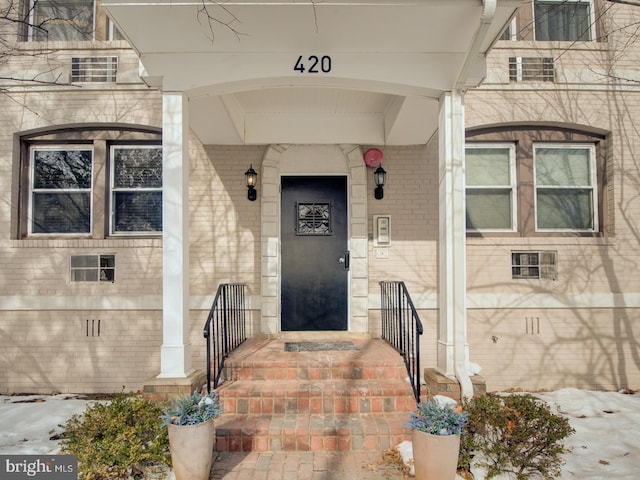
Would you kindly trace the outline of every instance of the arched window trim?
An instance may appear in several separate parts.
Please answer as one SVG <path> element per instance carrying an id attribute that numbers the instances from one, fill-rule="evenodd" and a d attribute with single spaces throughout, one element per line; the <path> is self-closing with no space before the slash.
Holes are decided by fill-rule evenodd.
<path id="1" fill-rule="evenodd" d="M 129 231 L 113 231 L 114 203 L 115 196 L 112 187 L 112 162 L 110 158 L 112 147 L 117 146 L 119 150 L 130 148 L 137 149 L 161 149 L 161 132 L 159 128 L 125 125 L 69 125 L 47 130 L 36 130 L 16 135 L 19 148 L 15 149 L 17 160 L 14 164 L 14 176 L 19 186 L 17 193 L 13 198 L 18 208 L 13 209 L 12 219 L 14 238 L 84 238 L 103 239 L 112 236 L 160 237 L 163 232 L 157 230 L 139 231 L 132 227 Z M 34 152 L 64 152 L 66 150 L 91 152 L 91 188 L 83 190 L 83 195 L 90 195 L 89 207 L 84 207 L 88 211 L 90 225 L 82 231 L 75 231 L 72 227 L 62 231 L 46 231 L 57 229 L 51 226 L 43 232 L 41 228 L 34 228 Z M 51 190 L 39 193 L 58 193 L 56 184 L 50 184 Z"/>
<path id="2" fill-rule="evenodd" d="M 466 138 L 467 146 L 496 145 L 513 146 L 515 150 L 515 165 L 516 183 L 514 190 L 513 206 L 516 219 L 512 231 L 495 229 L 468 229 L 468 236 L 516 236 L 525 237 L 548 236 L 568 236 L 597 237 L 613 234 L 613 219 L 607 216 L 608 208 L 613 190 L 607 175 L 606 142 L 606 134 L 598 132 L 592 132 L 574 127 L 527 125 L 510 125 L 495 127 L 485 127 L 467 131 Z M 592 150 L 591 164 L 593 183 L 592 187 L 593 203 L 593 214 L 592 225 L 588 228 L 578 228 L 571 226 L 564 228 L 540 228 L 537 221 L 538 211 L 536 202 L 540 187 L 536 185 L 535 170 L 535 151 L 542 146 L 564 148 L 575 147 Z"/>

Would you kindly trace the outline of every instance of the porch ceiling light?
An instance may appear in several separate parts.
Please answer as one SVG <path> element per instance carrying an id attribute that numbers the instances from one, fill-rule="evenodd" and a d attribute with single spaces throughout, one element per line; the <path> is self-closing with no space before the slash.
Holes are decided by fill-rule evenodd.
<path id="1" fill-rule="evenodd" d="M 386 178 L 386 171 L 381 167 L 383 166 L 379 166 L 374 172 L 374 180 L 376 185 L 375 192 L 375 199 L 382 199 L 384 195 L 383 188 L 385 184 Z"/>
<path id="2" fill-rule="evenodd" d="M 246 184 L 248 188 L 248 192 L 247 197 L 249 201 L 255 201 L 257 197 L 257 193 L 255 189 L 256 184 L 257 180 L 257 175 L 256 171 L 252 168 L 251 164 L 250 167 L 245 173 Z"/>

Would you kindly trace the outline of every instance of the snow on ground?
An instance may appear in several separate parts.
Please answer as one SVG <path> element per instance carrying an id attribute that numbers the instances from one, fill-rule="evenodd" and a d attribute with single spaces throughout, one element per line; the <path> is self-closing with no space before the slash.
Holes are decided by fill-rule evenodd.
<path id="1" fill-rule="evenodd" d="M 84 399 L 81 396 L 62 394 L 47 396 L 41 395 L 19 396 L 6 396 L 0 395 L 0 454 L 28 454 L 39 455 L 58 454 L 60 447 L 60 441 L 49 440 L 50 438 L 63 432 L 63 428 L 59 426 L 64 423 L 75 414 L 83 413 L 87 405 L 94 402 Z"/>
<path id="2" fill-rule="evenodd" d="M 635 480 L 640 478 L 640 393 L 630 394 L 610 392 L 588 391 L 567 388 L 553 392 L 535 395 L 550 405 L 555 412 L 567 417 L 576 432 L 565 440 L 565 444 L 572 452 L 566 455 L 561 478 L 565 480 L 574 479 L 598 479 Z"/>
<path id="3" fill-rule="evenodd" d="M 640 393 L 629 394 L 614 392 L 589 391 L 567 388 L 551 392 L 534 394 L 550 405 L 553 411 L 567 417 L 576 433 L 568 438 L 565 443 L 571 450 L 565 457 L 565 464 L 562 469 L 561 480 L 635 480 L 640 478 Z M 35 395 L 31 396 L 0 396 L 0 454 L 56 454 L 59 450 L 59 441 L 49 439 L 63 431 L 60 425 L 65 423 L 72 415 L 82 413 L 92 401 L 73 395 L 58 395 L 46 396 Z M 475 480 L 486 480 L 483 472 L 474 468 Z M 495 480 L 508 480 L 503 475 Z"/>

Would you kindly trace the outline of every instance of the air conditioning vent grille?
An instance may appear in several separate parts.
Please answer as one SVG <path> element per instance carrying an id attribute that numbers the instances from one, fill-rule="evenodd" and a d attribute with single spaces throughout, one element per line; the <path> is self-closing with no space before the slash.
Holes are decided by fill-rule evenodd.
<path id="1" fill-rule="evenodd" d="M 118 57 L 72 57 L 71 82 L 116 82 L 118 62 Z"/>
<path id="2" fill-rule="evenodd" d="M 555 82 L 554 58 L 550 57 L 509 57 L 509 79 L 513 82 L 522 82 L 526 81 L 533 82 Z"/>

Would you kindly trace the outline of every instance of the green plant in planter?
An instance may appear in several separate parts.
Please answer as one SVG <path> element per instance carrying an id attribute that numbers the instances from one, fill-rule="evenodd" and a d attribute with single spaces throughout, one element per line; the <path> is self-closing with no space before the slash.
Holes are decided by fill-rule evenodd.
<path id="1" fill-rule="evenodd" d="M 575 432 L 566 418 L 553 414 L 547 404 L 528 394 L 495 395 L 489 394 L 470 400 L 464 407 L 469 414 L 469 421 L 461 440 L 461 449 L 458 468 L 469 471 L 472 458 L 477 465 L 487 469 L 486 479 L 490 479 L 504 473 L 512 474 L 517 480 L 524 480 L 530 478 L 556 478 L 561 474 L 562 455 L 566 450 L 562 441 Z"/>
<path id="2" fill-rule="evenodd" d="M 467 414 L 457 407 L 442 402 L 436 397 L 435 401 L 421 402 L 415 411 L 411 412 L 408 424 L 412 429 L 412 446 L 416 480 L 454 478 L 458 461 L 461 435 L 467 421 Z"/>
<path id="3" fill-rule="evenodd" d="M 188 396 L 181 397 L 171 403 L 169 407 L 165 409 L 163 417 L 166 424 L 170 424 L 183 426 L 188 425 L 196 425 L 220 416 L 222 412 L 217 392 L 214 391 L 207 395 L 202 395 L 198 392 L 194 392 Z"/>
<path id="4" fill-rule="evenodd" d="M 468 414 L 457 407 L 455 408 L 449 404 L 440 403 L 435 401 L 428 401 L 420 403 L 415 411 L 411 412 L 408 426 L 415 430 L 417 430 L 434 435 L 460 435 L 467 421 Z"/>
<path id="5" fill-rule="evenodd" d="M 216 391 L 204 396 L 197 392 L 195 392 L 188 396 L 179 398 L 170 404 L 164 411 L 164 421 L 167 426 L 173 469 L 176 480 L 205 480 L 209 478 L 212 462 L 212 454 L 215 444 L 215 425 L 212 420 L 221 415 L 222 411 L 217 393 Z"/>

